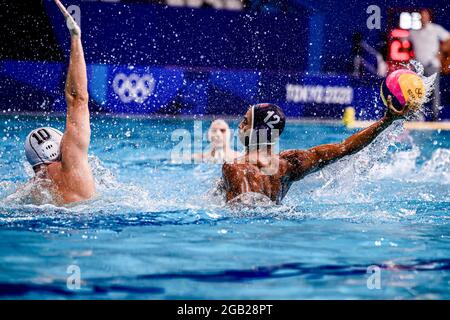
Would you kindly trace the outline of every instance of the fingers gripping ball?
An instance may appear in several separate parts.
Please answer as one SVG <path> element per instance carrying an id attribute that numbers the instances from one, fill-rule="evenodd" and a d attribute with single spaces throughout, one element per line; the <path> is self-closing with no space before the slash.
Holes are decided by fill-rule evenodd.
<path id="1" fill-rule="evenodd" d="M 421 77 L 411 70 L 401 69 L 393 72 L 386 77 L 381 86 L 381 90 L 380 94 L 384 104 L 387 106 L 387 99 L 390 94 L 392 97 L 392 101 L 393 107 L 400 112 L 408 102 L 413 110 L 418 109 L 424 102 L 426 90 L 425 85 Z"/>

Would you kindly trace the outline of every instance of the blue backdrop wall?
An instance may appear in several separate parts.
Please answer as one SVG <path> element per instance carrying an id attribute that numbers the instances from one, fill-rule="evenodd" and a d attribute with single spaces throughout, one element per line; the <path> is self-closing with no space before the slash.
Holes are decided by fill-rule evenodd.
<path id="1" fill-rule="evenodd" d="M 382 109 L 378 96 L 380 78 L 372 77 L 358 79 L 351 77 L 348 72 L 352 62 L 351 39 L 354 33 L 359 32 L 375 47 L 386 30 L 389 8 L 435 8 L 437 21 L 450 29 L 446 8 L 438 9 L 439 2 L 397 1 L 374 1 L 382 10 L 381 30 L 369 30 L 366 26 L 368 4 L 364 1 L 354 1 L 344 6 L 341 1 L 332 0 L 324 2 L 304 0 L 287 0 L 293 9 L 281 11 L 248 10 L 236 11 L 205 9 L 174 8 L 155 4 L 129 3 L 106 3 L 98 1 L 74 1 L 70 3 L 81 8 L 81 23 L 88 70 L 90 96 L 92 109 L 100 112 L 150 114 L 240 114 L 252 103 L 268 101 L 280 104 L 289 116 L 339 118 L 344 107 L 351 105 L 357 109 L 359 117 L 365 119 L 378 117 Z M 65 111 L 63 93 L 69 50 L 69 37 L 63 19 L 52 1 L 44 1 L 50 25 L 64 56 L 61 62 L 0 60 L 0 107 L 12 111 Z M 450 118 L 449 106 L 450 98 L 448 78 L 444 78 L 441 85 L 444 105 L 442 118 Z"/>

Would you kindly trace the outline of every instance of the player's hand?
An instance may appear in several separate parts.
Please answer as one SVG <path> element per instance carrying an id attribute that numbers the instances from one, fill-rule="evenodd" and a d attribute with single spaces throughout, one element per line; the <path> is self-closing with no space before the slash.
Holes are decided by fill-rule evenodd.
<path id="1" fill-rule="evenodd" d="M 66 20 L 66 24 L 72 36 L 80 36 L 81 34 L 81 29 L 73 18 L 69 13 L 62 3 L 58 0 L 55 0 L 56 5 L 58 6 L 60 10 L 63 14 Z"/>
<path id="2" fill-rule="evenodd" d="M 394 120 L 398 119 L 405 118 L 410 114 L 413 112 L 411 111 L 416 109 L 414 105 L 408 101 L 405 105 L 402 110 L 397 110 L 393 105 L 392 101 L 392 97 L 390 94 L 387 99 L 387 105 L 388 109 L 386 115 L 392 119 Z"/>

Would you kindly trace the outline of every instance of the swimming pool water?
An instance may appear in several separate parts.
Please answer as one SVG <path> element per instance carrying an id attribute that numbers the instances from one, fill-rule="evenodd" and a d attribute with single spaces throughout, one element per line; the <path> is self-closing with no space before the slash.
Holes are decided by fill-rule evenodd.
<path id="1" fill-rule="evenodd" d="M 11 196 L 29 177 L 30 169 L 25 162 L 23 140 L 30 129 L 42 125 L 51 125 L 64 130 L 63 118 L 24 116 L 1 116 L 0 175 L 0 299 L 53 299 L 308 299 L 450 299 L 450 132 L 426 131 L 403 132 L 398 128 L 391 129 L 368 148 L 296 183 L 279 206 L 228 208 L 214 190 L 221 173 L 220 165 L 192 164 L 173 164 L 169 156 L 177 142 L 171 139 L 172 130 L 184 128 L 193 132 L 194 120 L 93 117 L 90 155 L 100 196 L 88 202 L 63 208 L 46 205 L 38 206 L 27 203 L 20 194 Z M 280 149 L 306 148 L 319 144 L 339 141 L 355 132 L 336 125 L 303 124 L 291 122 L 283 134 Z M 76 266 L 81 271 L 81 288 L 76 290 L 66 285 L 71 266 Z M 368 289 L 368 266 L 375 266 L 381 281 L 379 289 Z M 205 132 L 210 122 L 204 120 L 203 127 Z"/>

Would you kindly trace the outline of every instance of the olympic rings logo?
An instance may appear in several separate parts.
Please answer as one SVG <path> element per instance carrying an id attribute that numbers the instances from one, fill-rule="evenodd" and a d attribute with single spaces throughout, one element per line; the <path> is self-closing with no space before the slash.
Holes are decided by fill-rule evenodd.
<path id="1" fill-rule="evenodd" d="M 134 102 L 141 104 L 145 102 L 150 96 L 152 94 L 155 87 L 155 80 L 151 74 L 146 74 L 141 77 L 137 74 L 134 73 L 128 76 L 124 73 L 120 73 L 115 76 L 113 83 L 113 87 L 114 91 L 119 97 L 123 103 L 127 103 Z"/>

